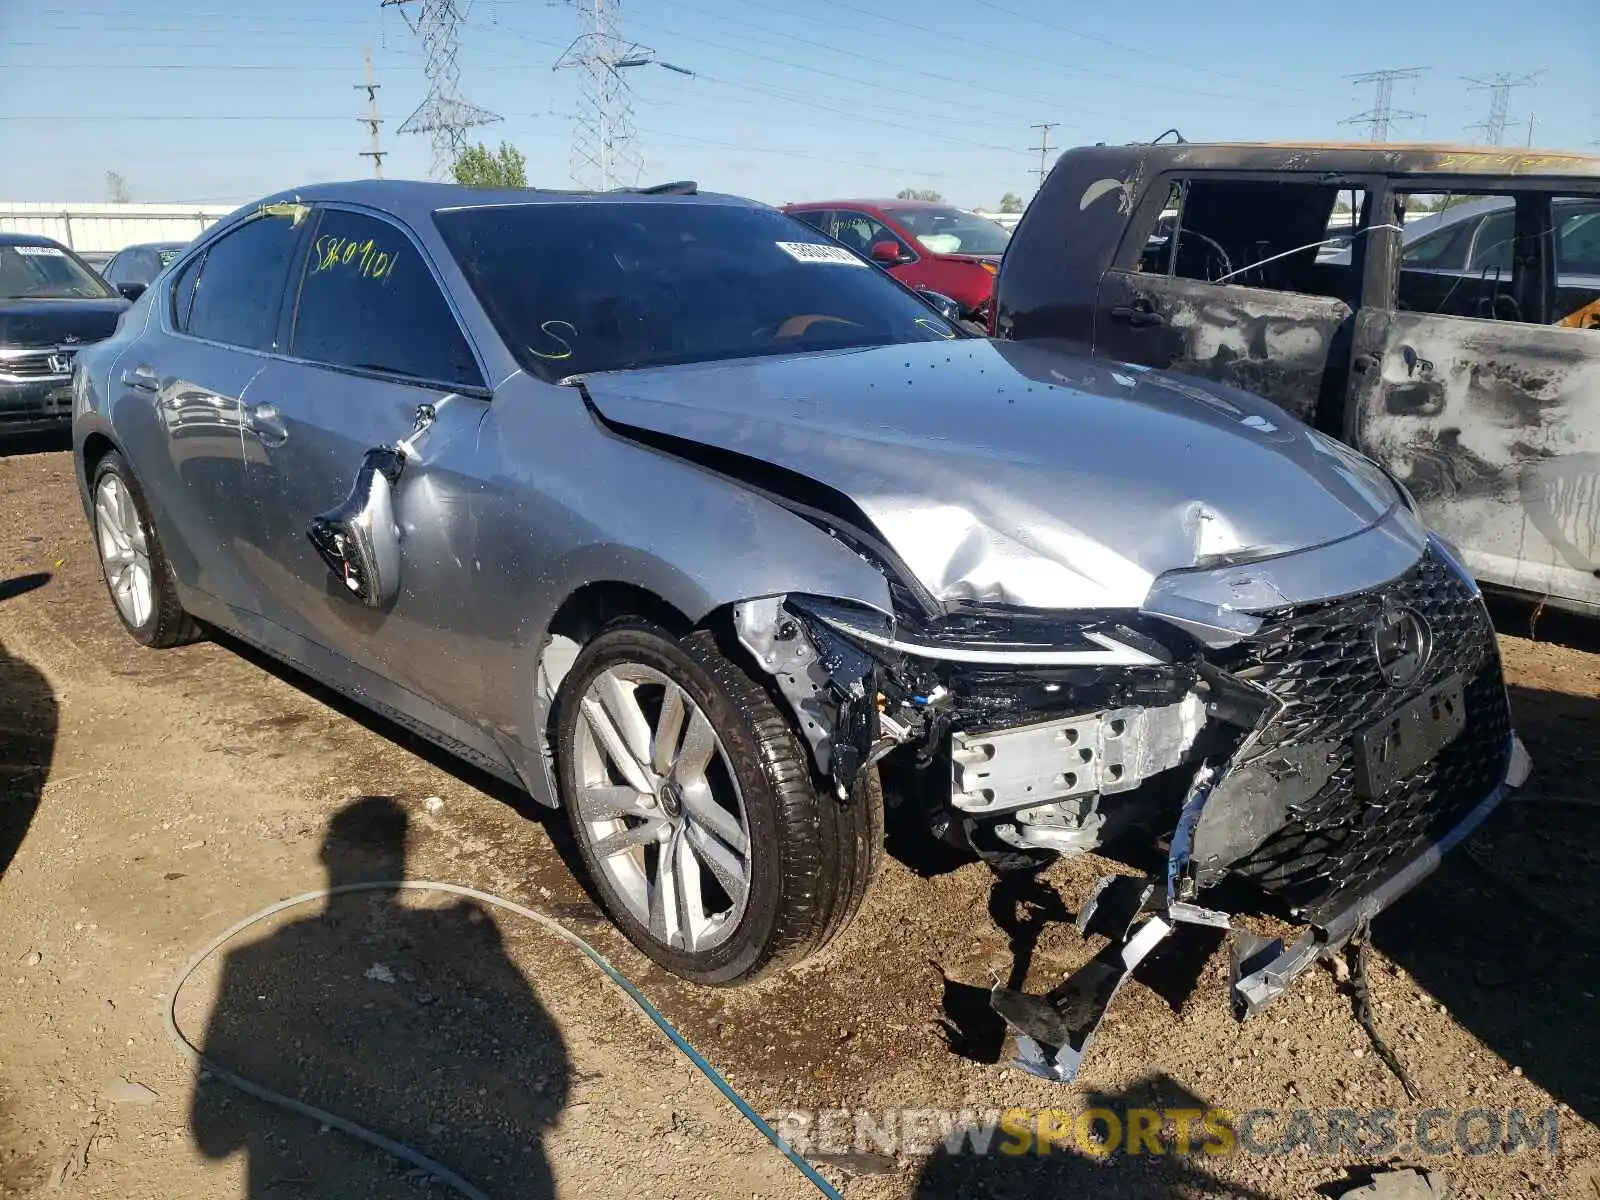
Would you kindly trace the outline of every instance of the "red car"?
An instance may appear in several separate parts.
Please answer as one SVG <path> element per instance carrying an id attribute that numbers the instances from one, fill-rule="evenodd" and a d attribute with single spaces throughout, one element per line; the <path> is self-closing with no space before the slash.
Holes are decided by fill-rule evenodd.
<path id="1" fill-rule="evenodd" d="M 986 325 L 994 280 L 1011 233 L 992 221 L 940 202 L 898 200 L 824 201 L 789 204 L 782 209 L 880 265 L 909 286 L 939 292 L 957 302 L 964 318 Z"/>

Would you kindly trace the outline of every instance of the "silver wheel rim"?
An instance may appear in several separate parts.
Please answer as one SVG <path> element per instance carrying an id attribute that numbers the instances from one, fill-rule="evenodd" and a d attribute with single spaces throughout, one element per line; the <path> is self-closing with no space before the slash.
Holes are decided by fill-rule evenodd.
<path id="1" fill-rule="evenodd" d="M 118 609 L 129 625 L 138 628 L 148 623 L 155 606 L 148 544 L 144 528 L 125 483 L 115 474 L 107 473 L 96 487 L 95 520 L 97 540 L 104 573 Z"/>
<path id="2" fill-rule="evenodd" d="M 704 713 L 676 682 L 654 668 L 633 662 L 608 667 L 590 682 L 581 701 L 576 741 L 577 790 L 575 819 L 609 885 L 634 918 L 664 947 L 703 952 L 725 941 L 737 927 L 749 896 L 750 844 L 746 807 L 722 742 Z"/>

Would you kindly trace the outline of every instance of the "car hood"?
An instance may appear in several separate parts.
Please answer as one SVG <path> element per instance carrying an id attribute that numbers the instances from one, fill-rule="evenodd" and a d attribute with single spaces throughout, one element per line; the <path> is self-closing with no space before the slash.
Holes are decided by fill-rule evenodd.
<path id="1" fill-rule="evenodd" d="M 1023 343 L 962 340 L 593 374 L 582 378 L 591 402 L 608 423 L 738 454 L 740 476 L 776 492 L 786 490 L 778 471 L 765 479 L 759 465 L 772 464 L 820 483 L 853 501 L 928 592 L 941 601 L 980 601 L 1050 609 L 1140 606 L 1155 578 L 1165 572 L 1257 560 L 1341 540 L 1376 523 L 1401 500 L 1383 473 L 1360 456 L 1248 394 L 1155 371 L 1066 356 Z"/>
<path id="2" fill-rule="evenodd" d="M 130 306 L 126 299 L 118 297 L 101 299 L 85 298 L 0 300 L 0 347 L 51 347 L 74 340 L 86 344 L 104 339 L 114 332 L 119 318 Z"/>

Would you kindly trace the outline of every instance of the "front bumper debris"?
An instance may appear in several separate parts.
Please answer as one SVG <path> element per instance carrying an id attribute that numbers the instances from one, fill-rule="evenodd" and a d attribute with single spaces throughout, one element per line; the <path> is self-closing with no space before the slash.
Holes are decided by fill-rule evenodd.
<path id="1" fill-rule="evenodd" d="M 1128 877 L 1106 877 L 1095 888 L 1075 921 L 1080 934 L 1109 936 L 1112 940 L 1092 959 L 1051 992 L 1040 996 L 996 987 L 991 994 L 991 1006 L 1016 1037 L 1016 1068 L 1056 1082 L 1072 1082 L 1103 1017 L 1129 975 L 1181 923 L 1230 928 L 1228 915 L 1176 900 L 1169 890 L 1164 901 L 1155 882 Z M 1253 1017 L 1289 988 L 1293 981 L 1316 963 L 1336 956 L 1362 928 L 1437 868 L 1444 855 L 1474 832 L 1512 789 L 1524 784 L 1531 766 L 1521 741 L 1512 733 L 1505 777 L 1466 817 L 1389 878 L 1334 915 L 1310 926 L 1292 945 L 1235 930 L 1231 946 L 1230 992 L 1233 1014 L 1240 1021 Z M 1198 793 L 1211 782 L 1203 771 L 1194 789 Z"/>

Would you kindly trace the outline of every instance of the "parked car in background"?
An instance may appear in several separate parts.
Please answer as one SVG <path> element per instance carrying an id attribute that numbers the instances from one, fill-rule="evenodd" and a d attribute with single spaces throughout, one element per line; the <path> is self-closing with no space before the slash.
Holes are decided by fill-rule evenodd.
<path id="1" fill-rule="evenodd" d="M 1423 146 L 1159 145 L 1081 148 L 1064 153 L 1029 207 L 997 281 L 996 336 L 1086 350 L 1105 359 L 1173 370 L 1247 389 L 1372 456 L 1405 483 L 1431 526 L 1459 546 L 1467 563 L 1484 584 L 1600 616 L 1600 531 L 1590 499 L 1600 460 L 1600 157 L 1576 153 Z M 1439 215 L 1406 217 L 1408 210 L 1445 196 L 1453 203 Z M 1163 212 L 1174 209 L 1169 237 L 1158 233 Z M 1342 210 L 1356 215 L 1346 230 L 1337 219 Z"/>
<path id="2" fill-rule="evenodd" d="M 184 248 L 188 242 L 162 242 L 131 245 L 117 252 L 100 270 L 102 277 L 130 299 L 135 299 Z"/>
<path id="3" fill-rule="evenodd" d="M 114 257 L 114 251 L 92 251 L 87 250 L 76 252 L 81 260 L 98 272 Z"/>
<path id="4" fill-rule="evenodd" d="M 910 286 L 939 293 L 957 301 L 963 317 L 986 326 L 994 279 L 1011 234 L 993 220 L 941 203 L 907 200 L 873 200 L 869 201 L 819 201 L 786 205 L 783 210 L 839 241 L 863 257 L 877 263 Z"/>
<path id="5" fill-rule="evenodd" d="M 71 415 L 71 379 L 75 356 L 83 347 L 109 336 L 129 303 L 77 256 L 55 241 L 36 235 L 0 233 L 0 435 L 67 428 Z"/>
<path id="6" fill-rule="evenodd" d="M 1410 886 L 1522 777 L 1491 627 L 1471 580 L 1387 476 L 1357 454 L 1238 390 L 967 335 L 909 290 L 803 222 L 747 200 L 676 192 L 586 195 L 369 180 L 289 191 L 227 217 L 182 254 L 81 364 L 74 438 L 79 486 L 116 611 L 135 640 L 158 647 L 194 636 L 196 617 L 235 634 L 568 813 L 579 852 L 608 911 L 637 947 L 699 983 L 736 984 L 813 954 L 851 923 L 881 852 L 886 794 L 927 828 L 1003 865 L 1036 867 L 1126 833 L 1169 848 L 1132 914 L 1155 907 L 1138 953 L 1183 921 L 1227 926 L 1207 889 L 1229 877 L 1259 883 L 1315 926 L 1296 947 L 1236 958 L 1239 995 L 1253 1012 Z M 1086 1020 L 997 990 L 996 1005 L 1057 1077 L 1070 1076 L 1083 1045 L 1044 1046 Z"/>

